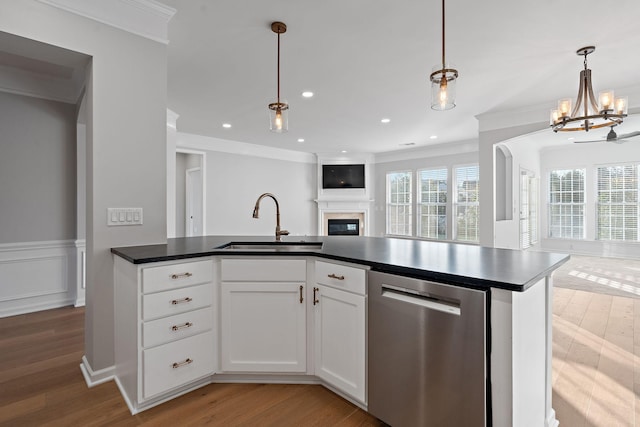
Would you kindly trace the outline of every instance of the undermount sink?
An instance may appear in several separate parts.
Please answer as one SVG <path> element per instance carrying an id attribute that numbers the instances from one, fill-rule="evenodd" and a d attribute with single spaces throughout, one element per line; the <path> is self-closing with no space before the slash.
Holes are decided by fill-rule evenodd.
<path id="1" fill-rule="evenodd" d="M 218 248 L 218 249 L 241 252 L 242 251 L 286 252 L 298 252 L 321 251 L 323 243 L 321 242 L 233 242 Z"/>

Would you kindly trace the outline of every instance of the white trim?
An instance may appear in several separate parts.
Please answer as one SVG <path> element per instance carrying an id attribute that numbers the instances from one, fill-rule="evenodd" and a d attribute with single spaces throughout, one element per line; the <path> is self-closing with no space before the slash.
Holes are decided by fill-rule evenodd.
<path id="1" fill-rule="evenodd" d="M 54 240 L 50 241 L 42 241 L 26 242 L 4 243 L 0 243 L 0 253 L 5 252 L 12 252 L 24 250 L 50 249 L 57 248 L 70 248 L 75 247 L 75 240 Z"/>
<path id="2" fill-rule="evenodd" d="M 81 364 L 79 365 L 87 386 L 91 388 L 100 384 L 110 381 L 114 379 L 115 368 L 116 367 L 112 366 L 95 371 L 92 369 L 90 364 L 85 355 L 83 355 Z"/>
<path id="3" fill-rule="evenodd" d="M 456 155 L 466 153 L 473 153 L 479 151 L 479 144 L 478 140 L 467 140 L 427 146 L 414 149 L 378 153 L 374 155 L 374 164 L 410 160 L 415 160 L 416 158 L 445 156 L 450 155 Z"/>
<path id="4" fill-rule="evenodd" d="M 180 148 L 219 152 L 265 158 L 303 163 L 316 164 L 316 159 L 314 154 L 259 145 L 204 136 L 179 132 L 177 132 L 177 147 Z"/>
<path id="5" fill-rule="evenodd" d="M 76 294 L 76 277 L 75 273 L 76 263 L 76 249 L 74 240 L 60 240 L 58 241 L 24 242 L 0 244 L 0 281 L 3 285 L 0 289 L 0 317 L 4 317 L 72 305 Z"/>
<path id="6" fill-rule="evenodd" d="M 168 45 L 168 23 L 177 10 L 154 0 L 114 0 L 107 2 L 103 0 L 38 0 L 40 2 L 113 27 L 143 37 Z"/>

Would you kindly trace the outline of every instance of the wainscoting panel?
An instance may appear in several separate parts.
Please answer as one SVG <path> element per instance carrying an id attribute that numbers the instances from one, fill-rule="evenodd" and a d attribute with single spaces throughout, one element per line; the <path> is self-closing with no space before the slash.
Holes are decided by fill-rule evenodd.
<path id="1" fill-rule="evenodd" d="M 29 242 L 5 244 L 0 244 L 0 317 L 4 317 L 63 306 L 71 305 L 75 302 L 76 288 L 75 283 L 76 259 L 76 246 L 73 240 L 63 241 Z"/>

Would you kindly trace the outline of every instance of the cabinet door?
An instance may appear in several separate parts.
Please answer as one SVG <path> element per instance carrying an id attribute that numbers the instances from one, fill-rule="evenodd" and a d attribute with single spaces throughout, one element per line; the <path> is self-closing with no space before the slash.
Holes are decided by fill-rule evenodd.
<path id="1" fill-rule="evenodd" d="M 315 299 L 314 303 L 315 343 L 315 374 L 327 382 L 347 394 L 366 404 L 365 387 L 365 338 L 366 334 L 365 323 L 365 297 L 318 284 L 314 290 Z"/>
<path id="2" fill-rule="evenodd" d="M 228 372 L 306 372 L 306 301 L 302 300 L 304 293 L 304 283 L 223 283 L 221 287 L 221 307 L 222 323 L 221 340 L 222 370 Z"/>

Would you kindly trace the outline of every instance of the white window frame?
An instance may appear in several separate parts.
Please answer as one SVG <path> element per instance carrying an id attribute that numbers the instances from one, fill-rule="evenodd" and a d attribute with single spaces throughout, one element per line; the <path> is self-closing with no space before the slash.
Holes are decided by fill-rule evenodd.
<path id="1" fill-rule="evenodd" d="M 386 173 L 386 199 L 385 204 L 386 210 L 385 214 L 386 222 L 386 234 L 393 236 L 413 236 L 413 205 L 415 199 L 413 195 L 413 181 L 414 179 L 412 170 L 401 170 L 399 171 L 391 171 Z M 405 203 L 401 204 L 399 203 L 391 204 L 391 193 L 390 176 L 396 174 L 406 174 L 409 178 L 409 188 L 408 192 L 409 196 L 409 203 Z M 404 206 L 409 212 L 408 230 L 405 230 L 404 234 L 397 232 L 399 230 L 392 230 L 396 232 L 392 233 L 390 221 L 391 219 L 391 206 Z"/>
<path id="2" fill-rule="evenodd" d="M 417 203 L 416 216 L 416 237 L 434 240 L 447 240 L 449 236 L 450 190 L 450 178 L 449 180 L 450 171 L 448 167 L 445 166 L 441 167 L 433 167 L 418 169 L 416 172 L 416 189 L 417 195 L 416 199 Z M 427 172 L 440 172 L 444 170 L 444 180 L 446 188 L 444 192 L 445 198 L 444 202 L 437 202 L 429 201 L 425 202 L 422 198 L 423 193 L 422 188 L 422 173 Z M 436 229 L 436 235 L 422 235 L 422 222 L 424 217 L 428 216 L 432 221 L 432 217 L 437 217 L 436 222 L 440 223 L 440 213 L 432 214 L 428 213 L 423 216 L 423 210 L 429 211 L 434 208 L 439 212 L 440 208 L 444 208 L 444 236 L 438 234 Z M 439 191 L 432 192 L 432 194 L 437 194 L 442 193 Z M 437 178 L 436 176 L 436 180 L 441 181 L 443 180 Z M 438 224 L 435 228 L 439 229 Z"/>
<path id="3" fill-rule="evenodd" d="M 634 162 L 632 163 L 623 163 L 599 165 L 595 165 L 595 198 L 596 232 L 595 239 L 600 241 L 621 242 L 640 242 L 640 163 Z M 636 178 L 636 186 L 630 190 L 612 190 L 614 191 L 635 193 L 636 202 L 628 202 L 624 200 L 621 202 L 612 202 L 606 203 L 600 202 L 600 169 L 607 168 L 615 168 L 620 167 L 624 168 L 629 167 L 635 170 Z M 628 207 L 635 208 L 636 213 L 635 218 L 631 221 L 635 221 L 635 227 L 627 227 L 625 223 L 626 216 L 622 214 L 622 227 L 617 227 L 622 229 L 622 239 L 613 239 L 610 232 L 608 238 L 603 238 L 601 234 L 601 225 L 600 221 L 601 215 L 600 209 L 604 206 L 622 208 L 623 212 Z M 635 239 L 627 238 L 627 229 L 634 230 Z M 610 218 L 614 216 L 610 215 Z"/>
<path id="4" fill-rule="evenodd" d="M 548 187 L 546 192 L 547 198 L 547 237 L 554 239 L 561 239 L 582 240 L 586 239 L 586 235 L 588 222 L 586 217 L 587 213 L 587 168 L 583 167 L 569 167 L 565 168 L 556 168 L 548 171 L 547 180 Z M 571 202 L 553 201 L 551 192 L 552 178 L 552 174 L 559 171 L 574 173 L 578 171 L 582 171 L 582 203 L 573 201 L 573 194 L 581 191 L 575 191 L 574 180 L 571 180 L 572 188 L 568 193 L 572 193 Z M 580 207 L 582 208 L 581 225 L 574 225 L 576 216 L 574 213 L 575 209 Z M 554 215 L 554 208 L 558 208 L 562 210 L 568 209 L 572 214 L 568 216 L 560 214 L 560 216 Z M 582 230 L 580 237 L 578 237 L 572 232 L 580 226 Z M 553 217 L 559 217 L 561 223 L 555 227 Z M 570 224 L 565 226 L 562 220 L 565 217 L 570 219 Z M 563 229 L 569 227 L 571 231 L 569 235 L 565 235 Z M 553 231 L 558 226 L 560 231 L 558 235 L 552 235 Z M 557 193 L 561 195 L 566 192 L 560 191 Z"/>
<path id="5" fill-rule="evenodd" d="M 468 164 L 463 164 L 453 165 L 451 169 L 452 208 L 453 236 L 454 241 L 469 243 L 479 243 L 479 233 L 480 223 L 479 214 L 480 210 L 479 201 L 480 176 L 479 165 L 478 163 L 470 163 Z M 477 171 L 477 185 L 476 192 L 477 194 L 475 202 L 460 202 L 458 199 L 458 170 L 464 168 L 469 168 L 471 167 L 475 167 Z M 476 227 L 475 231 L 476 237 L 474 240 L 460 239 L 458 225 L 458 212 L 461 207 L 467 208 L 471 208 L 475 207 L 477 216 L 476 221 Z"/>

